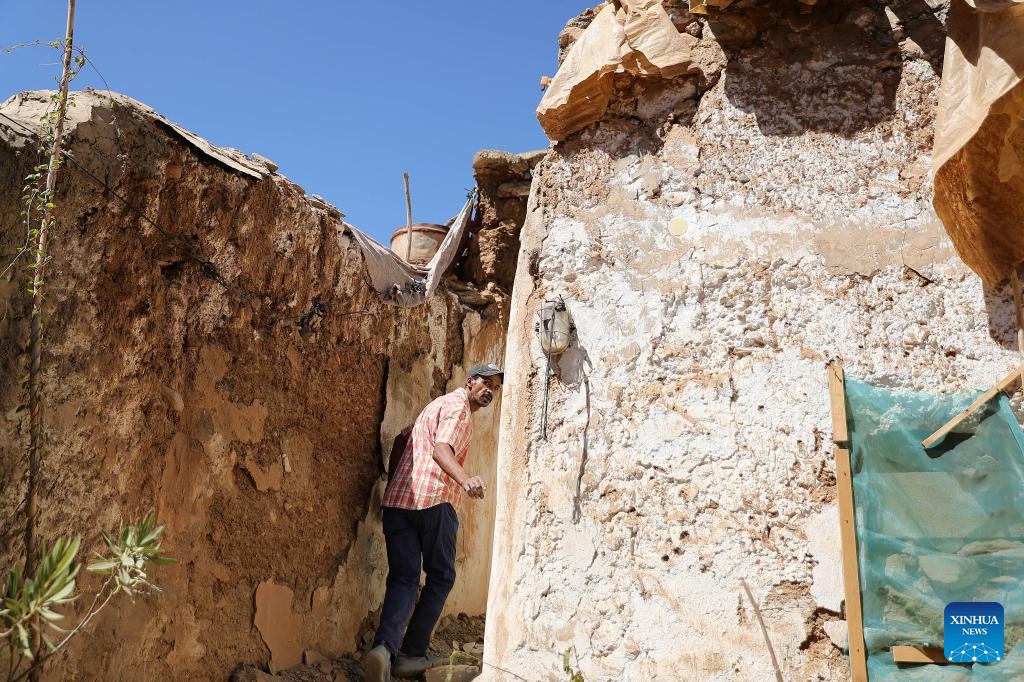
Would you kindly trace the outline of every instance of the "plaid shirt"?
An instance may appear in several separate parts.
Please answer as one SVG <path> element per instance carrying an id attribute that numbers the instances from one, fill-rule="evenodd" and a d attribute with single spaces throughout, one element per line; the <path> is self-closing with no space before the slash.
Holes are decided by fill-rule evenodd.
<path id="1" fill-rule="evenodd" d="M 382 506 L 414 510 L 426 509 L 447 502 L 456 505 L 461 498 L 461 488 L 433 459 L 434 443 L 446 443 L 450 445 L 459 464 L 464 464 L 472 437 L 473 425 L 468 393 L 464 387 L 433 400 L 420 414 L 413 425 L 411 434 L 395 473 L 389 481 L 382 502 Z"/>

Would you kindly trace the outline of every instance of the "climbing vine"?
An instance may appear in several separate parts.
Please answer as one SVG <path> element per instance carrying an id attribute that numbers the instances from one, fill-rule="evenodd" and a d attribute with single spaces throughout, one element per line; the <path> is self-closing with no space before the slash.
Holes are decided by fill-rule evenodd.
<path id="1" fill-rule="evenodd" d="M 65 40 L 50 42 L 50 46 L 64 51 L 59 89 L 52 97 L 37 137 L 39 157 L 48 159 L 47 163 L 35 165 L 26 178 L 22 196 L 26 239 L 2 274 L 27 259 L 29 274 L 27 293 L 31 297 L 27 379 L 26 383 L 29 439 L 25 480 L 23 561 L 8 570 L 0 604 L 0 641 L 7 644 L 7 681 L 37 680 L 43 663 L 58 652 L 121 592 L 130 597 L 157 589 L 146 574 L 147 565 L 172 562 L 162 554 L 159 538 L 163 530 L 149 514 L 138 525 L 128 525 L 115 535 L 101 534 L 107 550 L 86 567 L 88 571 L 106 577 L 76 626 L 64 630 L 65 611 L 75 599 L 80 564 L 77 559 L 81 538 L 58 538 L 47 551 L 42 551 L 38 527 L 40 470 L 43 458 L 43 389 L 42 385 L 43 307 L 51 235 L 56 227 L 56 182 L 63 158 L 64 125 L 70 103 L 68 93 L 70 83 L 87 62 L 84 52 L 73 47 L 75 0 L 69 0 Z M 22 47 L 44 44 L 40 41 L 2 49 L 6 52 Z"/>

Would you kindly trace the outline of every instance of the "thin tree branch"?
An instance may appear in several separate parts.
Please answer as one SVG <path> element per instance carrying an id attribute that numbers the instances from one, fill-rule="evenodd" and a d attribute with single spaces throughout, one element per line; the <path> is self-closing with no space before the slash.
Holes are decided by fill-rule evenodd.
<path id="1" fill-rule="evenodd" d="M 112 575 L 96 594 L 86 614 L 76 627 L 69 631 L 61 641 L 50 651 L 44 655 L 36 657 L 35 661 L 25 670 L 13 679 L 9 678 L 9 682 L 18 682 L 23 679 L 33 671 L 36 670 L 57 653 L 101 611 L 107 606 L 112 598 L 118 593 L 117 589 L 111 590 L 98 607 L 96 605 L 103 593 L 115 582 L 116 578 Z"/>
<path id="2" fill-rule="evenodd" d="M 35 250 L 36 259 L 32 282 L 33 295 L 30 340 L 29 395 L 30 407 L 30 438 L 28 484 L 26 499 L 25 562 L 25 574 L 33 574 L 36 563 L 36 490 L 42 445 L 42 424 L 40 372 L 41 366 L 41 329 L 43 276 L 45 271 L 48 230 L 52 218 L 56 181 L 61 159 L 61 145 L 66 114 L 73 48 L 75 0 L 68 0 L 67 24 L 64 45 L 64 58 L 53 143 L 47 173 L 43 213 Z"/>
<path id="3" fill-rule="evenodd" d="M 783 676 L 772 644 L 758 605 L 752 594 L 750 589 L 745 580 L 741 579 L 741 583 L 752 606 L 768 650 L 775 673 L 777 682 L 783 682 Z"/>

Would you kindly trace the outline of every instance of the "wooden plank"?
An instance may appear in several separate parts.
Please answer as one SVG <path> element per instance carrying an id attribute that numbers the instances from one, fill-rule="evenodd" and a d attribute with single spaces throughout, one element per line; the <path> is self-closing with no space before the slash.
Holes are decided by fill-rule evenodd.
<path id="1" fill-rule="evenodd" d="M 842 360 L 835 360 L 828 364 L 829 388 L 831 404 L 833 435 L 833 442 L 838 445 L 846 445 L 849 440 L 847 425 L 847 418 L 845 406 L 845 381 Z"/>
<path id="2" fill-rule="evenodd" d="M 945 658 L 943 649 L 935 647 L 911 646 L 892 646 L 891 651 L 894 662 L 900 664 L 946 664 L 950 663 Z"/>
<path id="3" fill-rule="evenodd" d="M 852 678 L 853 682 L 867 682 L 866 654 L 863 627 L 863 620 L 854 518 L 854 505 L 851 468 L 849 451 L 845 448 L 835 447 L 835 457 L 840 525 L 840 534 L 843 562 L 844 588 L 846 600 L 846 616 L 849 633 L 849 649 Z"/>
<path id="4" fill-rule="evenodd" d="M 997 384 L 985 392 L 966 409 L 941 427 L 930 436 L 922 441 L 922 446 L 927 449 L 939 443 L 948 433 L 1001 392 L 1005 390 L 1021 379 L 1021 367 L 1018 367 L 1000 380 Z"/>

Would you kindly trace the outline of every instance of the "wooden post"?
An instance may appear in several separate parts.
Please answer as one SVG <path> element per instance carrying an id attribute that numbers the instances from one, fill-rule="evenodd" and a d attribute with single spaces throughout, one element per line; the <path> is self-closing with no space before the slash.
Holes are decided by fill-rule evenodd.
<path id="1" fill-rule="evenodd" d="M 1021 380 L 1022 367 L 1019 366 L 1001 379 L 997 384 L 989 389 L 980 396 L 966 409 L 950 420 L 922 442 L 922 446 L 926 449 L 938 444 L 949 432 L 992 399 L 1000 392 L 1004 391 L 1017 382 Z"/>
<path id="2" fill-rule="evenodd" d="M 848 431 L 845 404 L 845 382 L 842 361 L 836 360 L 828 365 L 833 434 L 833 442 L 838 445 L 846 445 L 848 441 Z"/>
<path id="3" fill-rule="evenodd" d="M 857 552 L 852 475 L 849 450 L 845 447 L 849 441 L 845 403 L 845 385 L 843 368 L 841 361 L 834 361 L 828 366 L 833 425 L 833 435 L 840 523 L 840 536 L 843 559 L 844 589 L 846 598 L 846 617 L 848 625 L 851 678 L 854 682 L 867 682 L 867 662 L 863 628 L 863 620 Z"/>
<path id="4" fill-rule="evenodd" d="M 932 647 L 926 647 L 911 645 L 899 645 L 890 647 L 894 663 L 901 664 L 946 664 L 950 663 L 945 658 L 943 649 Z"/>
<path id="5" fill-rule="evenodd" d="M 411 228 L 412 213 L 411 208 L 411 197 L 409 183 L 409 175 L 407 171 L 403 171 L 405 194 L 407 213 L 407 229 L 406 233 L 407 243 L 406 255 L 405 259 L 408 264 L 411 258 L 411 243 L 412 239 Z"/>

